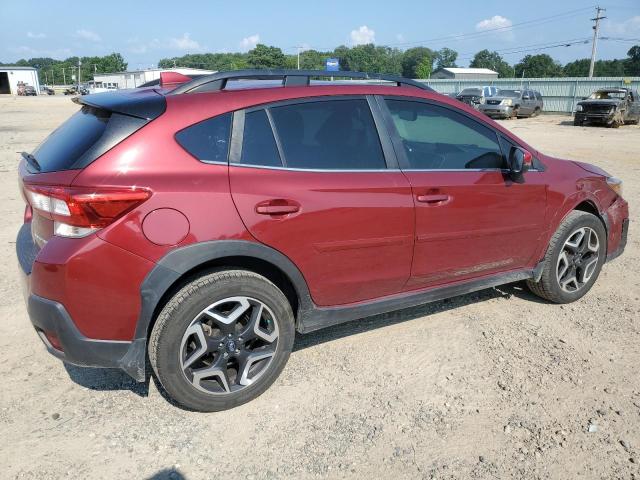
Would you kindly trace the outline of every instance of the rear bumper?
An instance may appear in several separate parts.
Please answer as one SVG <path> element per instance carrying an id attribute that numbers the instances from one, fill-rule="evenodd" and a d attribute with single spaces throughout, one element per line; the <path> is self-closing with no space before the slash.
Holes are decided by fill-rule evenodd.
<path id="1" fill-rule="evenodd" d="M 16 243 L 16 250 L 24 296 L 30 321 L 49 353 L 68 363 L 81 366 L 121 369 L 138 381 L 145 380 L 144 357 L 146 343 L 144 339 L 131 341 L 101 340 L 88 338 L 81 333 L 62 303 L 42 297 L 31 292 L 31 269 L 37 253 L 30 234 L 30 224 L 25 224 L 19 231 Z"/>

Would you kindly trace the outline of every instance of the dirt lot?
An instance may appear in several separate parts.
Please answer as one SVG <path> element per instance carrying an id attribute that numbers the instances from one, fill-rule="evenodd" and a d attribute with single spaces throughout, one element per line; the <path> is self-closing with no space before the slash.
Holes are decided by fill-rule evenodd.
<path id="1" fill-rule="evenodd" d="M 0 97 L 0 249 L 5 258 L 0 271 L 0 461 L 3 478 L 256 478 L 553 478 L 640 479 L 640 233 L 633 222 L 625 256 L 606 266 L 594 289 L 581 302 L 561 307 L 542 302 L 514 284 L 384 316 L 370 318 L 298 338 L 294 352 L 281 378 L 259 399 L 234 410 L 216 414 L 188 413 L 169 404 L 153 385 L 137 384 L 120 372 L 66 367 L 47 353 L 28 322 L 18 281 L 14 241 L 24 206 L 16 185 L 17 152 L 30 149 L 77 108 L 66 97 L 20 98 Z M 640 200 L 640 127 L 628 126 L 618 129 L 571 126 L 570 117 L 544 116 L 539 118 L 504 122 L 506 126 L 548 154 L 592 162 L 625 180 L 625 195 L 633 211 Z"/>

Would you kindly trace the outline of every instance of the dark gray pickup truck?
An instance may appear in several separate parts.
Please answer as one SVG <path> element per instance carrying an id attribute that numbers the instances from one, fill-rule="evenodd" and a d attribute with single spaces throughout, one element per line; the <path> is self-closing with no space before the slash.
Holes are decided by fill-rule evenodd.
<path id="1" fill-rule="evenodd" d="M 625 88 L 609 88 L 597 90 L 588 97 L 577 104 L 574 120 L 574 125 L 582 125 L 587 122 L 597 123 L 606 125 L 610 127 L 616 128 L 626 123 L 638 124 L 640 120 L 640 97 L 637 91 Z"/>

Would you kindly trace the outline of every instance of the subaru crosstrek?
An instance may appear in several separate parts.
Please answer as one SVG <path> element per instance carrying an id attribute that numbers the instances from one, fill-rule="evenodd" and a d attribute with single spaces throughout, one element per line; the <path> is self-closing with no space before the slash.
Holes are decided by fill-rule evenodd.
<path id="1" fill-rule="evenodd" d="M 594 285 L 604 263 L 624 251 L 628 226 L 628 205 L 621 196 L 621 182 L 594 165 L 547 157 L 474 109 L 408 79 L 377 75 L 378 84 L 367 83 L 368 75 L 354 72 L 331 73 L 362 80 L 356 83 L 316 81 L 328 73 L 309 71 L 238 71 L 191 79 L 172 74 L 157 87 L 77 97 L 82 107 L 19 164 L 20 187 L 28 204 L 16 244 L 31 322 L 49 352 L 66 362 L 87 366 L 120 368 L 139 381 L 145 380 L 147 357 L 159 382 L 174 400 L 187 408 L 205 411 L 226 409 L 251 400 L 266 390 L 281 373 L 292 349 L 295 331 L 303 333 L 344 322 L 516 281 L 526 281 L 533 293 L 553 303 L 577 301 Z"/>

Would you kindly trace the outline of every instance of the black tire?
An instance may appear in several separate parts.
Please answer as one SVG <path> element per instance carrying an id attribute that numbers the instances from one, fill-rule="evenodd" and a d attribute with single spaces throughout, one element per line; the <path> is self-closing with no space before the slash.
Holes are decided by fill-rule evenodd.
<path id="1" fill-rule="evenodd" d="M 562 222 L 552 237 L 543 261 L 543 268 L 542 275 L 539 281 L 528 280 L 527 284 L 532 293 L 544 299 L 561 304 L 573 302 L 585 295 L 591 288 L 597 279 L 606 258 L 606 248 L 607 242 L 606 231 L 601 220 L 593 214 L 581 211 L 572 211 Z M 589 279 L 576 291 L 568 292 L 560 286 L 558 276 L 559 258 L 563 251 L 566 242 L 577 230 L 584 227 L 590 228 L 597 235 L 598 241 L 598 256 L 596 265 Z"/>
<path id="2" fill-rule="evenodd" d="M 284 294 L 274 284 L 264 277 L 253 272 L 242 270 L 224 270 L 207 274 L 192 281 L 179 290 L 166 304 L 159 314 L 150 336 L 148 352 L 151 365 L 158 380 L 168 395 L 177 403 L 191 410 L 207 412 L 224 410 L 235 407 L 254 399 L 263 393 L 277 378 L 285 366 L 292 349 L 295 335 L 294 316 L 290 305 Z M 187 329 L 204 310 L 217 301 L 238 296 L 242 296 L 253 299 L 267 307 L 273 314 L 278 333 L 273 355 L 258 378 L 246 386 L 234 385 L 238 390 L 222 391 L 216 394 L 206 393 L 200 390 L 188 379 L 181 366 L 183 351 L 183 337 Z M 237 384 L 241 368 L 237 368 L 235 379 Z M 215 352 L 210 355 L 217 355 L 223 353 Z M 226 349 L 222 348 L 226 359 Z M 248 349 L 249 342 L 244 346 Z"/>
<path id="3" fill-rule="evenodd" d="M 574 118 L 573 125 L 576 126 L 582 126 L 584 122 L 581 120 L 579 120 Z"/>
<path id="4" fill-rule="evenodd" d="M 541 112 L 541 111 L 540 107 L 535 107 L 535 108 L 532 114 L 532 117 L 537 117 Z"/>
<path id="5" fill-rule="evenodd" d="M 510 118 L 512 119 L 516 119 L 519 118 L 519 107 L 517 106 L 513 108 L 512 113 Z"/>

